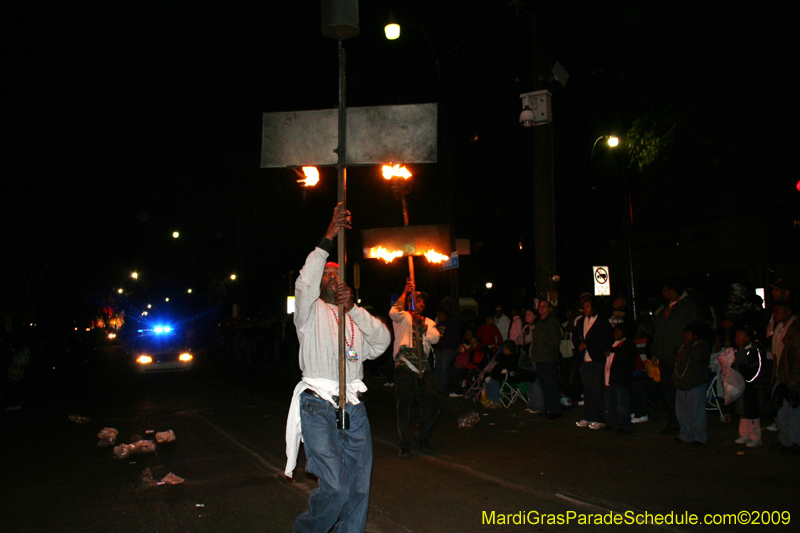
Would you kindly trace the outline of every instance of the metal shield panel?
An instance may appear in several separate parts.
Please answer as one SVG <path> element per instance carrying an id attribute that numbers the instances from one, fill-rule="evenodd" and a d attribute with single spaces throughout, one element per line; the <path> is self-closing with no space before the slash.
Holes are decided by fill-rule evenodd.
<path id="1" fill-rule="evenodd" d="M 438 104 L 416 104 L 412 105 L 347 108 L 347 165 L 383 164 L 388 162 L 401 163 L 434 163 L 437 159 L 437 126 Z M 324 110 L 263 113 L 261 168 L 277 168 L 308 165 L 321 166 L 335 165 L 339 159 L 335 151 L 338 145 L 338 109 Z"/>

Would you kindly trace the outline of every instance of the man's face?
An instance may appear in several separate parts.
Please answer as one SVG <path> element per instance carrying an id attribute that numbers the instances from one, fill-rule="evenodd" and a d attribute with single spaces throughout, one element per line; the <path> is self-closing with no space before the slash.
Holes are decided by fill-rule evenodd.
<path id="1" fill-rule="evenodd" d="M 662 290 L 662 295 L 665 300 L 672 301 L 677 299 L 677 295 L 675 290 L 673 288 L 666 286 L 664 286 Z"/>
<path id="2" fill-rule="evenodd" d="M 685 331 L 684 334 L 684 343 L 691 343 L 698 339 L 698 337 L 693 333 L 689 331 Z"/>
<path id="3" fill-rule="evenodd" d="M 746 347 L 750 342 L 750 338 L 744 331 L 738 330 L 735 335 L 735 343 L 740 349 Z"/>
<path id="4" fill-rule="evenodd" d="M 416 299 L 416 311 L 420 314 L 424 313 L 425 307 L 425 300 L 418 296 Z"/>
<path id="5" fill-rule="evenodd" d="M 780 301 L 787 301 L 789 291 L 786 289 L 774 287 L 771 292 L 773 300 L 777 302 Z"/>
<path id="6" fill-rule="evenodd" d="M 546 319 L 549 314 L 550 311 L 550 307 L 548 302 L 540 302 L 538 306 L 538 311 L 542 319 Z"/>
<path id="7" fill-rule="evenodd" d="M 502 317 L 503 313 L 502 307 L 497 306 L 499 307 L 496 308 L 495 315 L 498 318 Z"/>
<path id="8" fill-rule="evenodd" d="M 789 319 L 791 316 L 786 309 L 782 306 L 777 306 L 774 308 L 773 315 L 775 323 L 783 322 Z"/>
<path id="9" fill-rule="evenodd" d="M 327 301 L 331 299 L 335 299 L 335 295 L 338 282 L 338 268 L 332 267 L 326 267 L 323 273 L 320 285 L 320 293 L 323 300 Z"/>
<path id="10" fill-rule="evenodd" d="M 593 310 L 592 305 L 590 301 L 585 301 L 583 307 L 583 312 L 584 316 L 589 317 L 593 316 Z"/>
<path id="11" fill-rule="evenodd" d="M 620 340 L 624 338 L 625 336 L 624 332 L 620 328 L 616 328 L 615 327 L 613 336 L 615 340 Z"/>

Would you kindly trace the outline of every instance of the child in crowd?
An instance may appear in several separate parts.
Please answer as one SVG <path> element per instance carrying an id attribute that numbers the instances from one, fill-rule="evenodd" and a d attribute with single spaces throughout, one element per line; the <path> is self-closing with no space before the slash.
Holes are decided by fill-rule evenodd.
<path id="1" fill-rule="evenodd" d="M 500 399 L 500 388 L 502 381 L 504 381 L 510 372 L 513 376 L 517 367 L 517 344 L 512 340 L 507 340 L 502 343 L 502 352 L 496 359 L 494 364 L 485 380 L 486 388 L 486 396 L 491 401 L 490 408 L 496 408 L 502 406 Z"/>
<path id="2" fill-rule="evenodd" d="M 700 445 L 707 443 L 706 388 L 709 374 L 710 344 L 703 338 L 707 336 L 706 327 L 701 323 L 696 322 L 688 325 L 684 331 L 684 343 L 677 354 L 673 372 L 669 378 L 677 390 L 676 395 L 675 408 L 680 427 L 680 434 L 675 441 Z"/>
<path id="3" fill-rule="evenodd" d="M 469 347 L 465 349 L 462 343 L 453 366 L 449 372 L 451 393 L 449 397 L 455 397 L 464 396 L 466 392 L 467 382 L 477 377 L 478 370 L 486 365 L 485 354 L 481 346 L 478 338 L 473 336 L 469 338 Z"/>
<path id="4" fill-rule="evenodd" d="M 752 448 L 762 445 L 758 392 L 756 383 L 762 376 L 762 363 L 765 354 L 753 341 L 753 331 L 747 326 L 742 326 L 737 328 L 735 335 L 735 342 L 737 349 L 735 353 L 735 362 L 731 367 L 740 372 L 745 380 L 745 389 L 741 399 L 743 407 L 743 413 L 739 426 L 739 437 L 735 442 Z"/>
<path id="5" fill-rule="evenodd" d="M 605 360 L 605 401 L 608 423 L 607 427 L 614 429 L 622 433 L 630 433 L 634 430 L 631 418 L 631 389 L 633 381 L 635 362 L 637 358 L 636 347 L 633 341 L 627 339 L 624 322 L 617 322 L 614 327 L 614 341 Z"/>

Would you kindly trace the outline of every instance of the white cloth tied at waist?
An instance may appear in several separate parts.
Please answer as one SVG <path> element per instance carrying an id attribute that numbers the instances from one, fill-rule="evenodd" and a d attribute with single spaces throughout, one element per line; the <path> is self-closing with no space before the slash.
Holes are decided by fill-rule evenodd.
<path id="1" fill-rule="evenodd" d="M 293 471 L 296 466 L 300 443 L 302 439 L 300 400 L 301 393 L 308 389 L 312 390 L 321 398 L 338 407 L 338 403 L 333 400 L 333 396 L 337 395 L 339 391 L 339 382 L 322 378 L 313 378 L 303 377 L 294 390 L 287 419 L 286 434 L 286 451 L 287 461 L 284 473 L 289 477 L 293 477 Z M 346 394 L 348 403 L 355 405 L 360 403 L 358 393 L 367 391 L 366 385 L 360 380 L 355 380 L 347 384 Z"/>

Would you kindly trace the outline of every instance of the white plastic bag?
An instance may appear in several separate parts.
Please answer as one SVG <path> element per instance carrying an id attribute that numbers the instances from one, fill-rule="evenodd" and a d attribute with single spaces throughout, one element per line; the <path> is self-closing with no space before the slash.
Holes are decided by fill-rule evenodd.
<path id="1" fill-rule="evenodd" d="M 728 405 L 743 395 L 745 385 L 745 381 L 742 375 L 731 366 L 735 360 L 735 354 L 733 348 L 726 348 L 717 358 L 721 368 L 723 389 L 725 401 L 725 405 Z"/>

